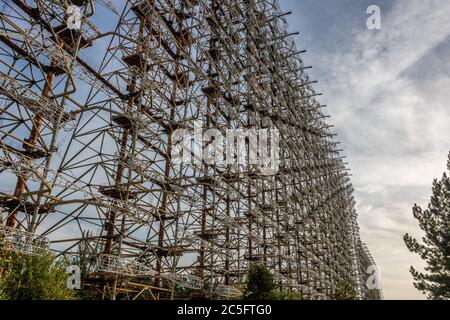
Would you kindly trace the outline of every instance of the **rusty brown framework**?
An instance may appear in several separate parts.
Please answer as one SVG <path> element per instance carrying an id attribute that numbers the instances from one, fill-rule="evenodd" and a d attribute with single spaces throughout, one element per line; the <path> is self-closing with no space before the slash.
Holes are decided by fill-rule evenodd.
<path id="1" fill-rule="evenodd" d="M 308 299 L 327 299 L 341 281 L 347 281 L 357 288 L 361 298 L 376 298 L 365 293 L 366 269 L 374 261 L 361 245 L 348 172 L 315 92 L 292 34 L 288 31 L 285 16 L 276 0 L 135 0 L 125 1 L 63 0 L 3 0 L 0 18 L 0 130 L 2 227 L 0 236 L 10 249 L 26 254 L 39 254 L 39 249 L 50 249 L 56 254 L 83 265 L 83 281 L 105 299 L 134 299 L 146 296 L 156 299 L 167 299 L 197 295 L 218 298 L 236 297 L 242 293 L 246 273 L 252 264 L 263 263 L 273 272 L 280 292 L 300 294 Z M 173 161 L 175 145 L 174 134 L 178 129 L 193 130 L 196 122 L 204 129 L 215 129 L 223 133 L 228 129 L 280 130 L 279 172 L 271 175 L 262 174 L 257 164 L 233 165 L 208 165 L 204 162 L 180 163 Z M 82 13 L 81 28 L 69 29 L 67 8 L 77 5 Z"/>

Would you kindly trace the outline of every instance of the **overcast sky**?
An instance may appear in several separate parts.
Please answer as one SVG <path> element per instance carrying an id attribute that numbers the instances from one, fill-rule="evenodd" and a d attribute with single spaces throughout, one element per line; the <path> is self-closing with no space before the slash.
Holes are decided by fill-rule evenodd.
<path id="1" fill-rule="evenodd" d="M 450 2 L 434 0 L 399 0 L 383 1 L 349 0 L 280 0 L 282 9 L 294 11 L 289 17 L 290 31 L 300 31 L 297 42 L 299 48 L 308 50 L 304 57 L 307 65 L 313 65 L 310 75 L 319 82 L 315 87 L 325 95 L 319 99 L 328 106 L 328 113 L 332 115 L 331 121 L 342 142 L 352 173 L 362 238 L 367 244 L 381 270 L 383 290 L 386 299 L 425 299 L 413 286 L 409 270 L 410 265 L 419 266 L 423 265 L 418 257 L 408 252 L 401 238 L 405 232 L 420 236 L 420 231 L 411 211 L 412 204 L 426 205 L 431 195 L 431 185 L 434 178 L 441 177 L 446 168 L 447 156 L 450 149 L 450 58 Z M 373 3 L 381 8 L 382 30 L 368 30 L 366 8 Z"/>

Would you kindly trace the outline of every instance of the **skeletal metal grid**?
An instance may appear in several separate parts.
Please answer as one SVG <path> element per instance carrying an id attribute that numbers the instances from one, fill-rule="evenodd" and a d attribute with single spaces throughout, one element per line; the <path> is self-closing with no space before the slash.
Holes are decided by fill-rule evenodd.
<path id="1" fill-rule="evenodd" d="M 368 258 L 362 254 L 350 181 L 341 156 L 313 87 L 291 33 L 287 31 L 286 15 L 275 0 L 151 0 L 113 1 L 71 0 L 6 0 L 0 16 L 0 116 L 2 188 L 0 202 L 5 218 L 4 229 L 45 239 L 57 255 L 92 257 L 85 280 L 99 289 L 99 295 L 104 299 L 137 298 L 145 288 L 156 299 L 176 298 L 182 287 L 192 293 L 212 297 L 236 297 L 242 292 L 246 273 L 252 264 L 263 261 L 274 274 L 280 290 L 313 299 L 327 299 L 340 281 L 349 281 L 362 295 Z M 181 128 L 192 131 L 195 121 L 205 130 L 216 129 L 222 132 L 229 128 L 276 129 L 280 131 L 280 169 L 275 175 L 262 175 L 257 165 L 224 166 L 201 163 L 177 164 L 172 160 L 174 131 Z M 83 13 L 81 28 L 75 31 L 67 27 L 67 7 L 77 4 Z"/>

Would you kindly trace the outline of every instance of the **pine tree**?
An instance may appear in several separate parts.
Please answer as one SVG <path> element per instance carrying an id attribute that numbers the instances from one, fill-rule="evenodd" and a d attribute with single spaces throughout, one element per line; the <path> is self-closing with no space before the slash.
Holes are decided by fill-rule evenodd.
<path id="1" fill-rule="evenodd" d="M 246 298 L 250 300 L 271 300 L 276 287 L 274 276 L 270 272 L 264 264 L 254 264 L 250 269 L 248 274 L 247 281 Z"/>
<path id="2" fill-rule="evenodd" d="M 0 279 L 0 299 L 15 300 L 71 300 L 75 298 L 72 290 L 67 289 L 67 280 L 68 276 L 65 271 L 64 263 L 60 260 L 55 260 L 55 258 L 51 253 L 47 252 L 37 256 L 27 256 L 11 252 L 7 253 L 0 251 L 0 266 L 2 270 L 2 275 Z"/>
<path id="3" fill-rule="evenodd" d="M 351 284 L 345 281 L 341 281 L 337 286 L 334 292 L 330 295 L 330 299 L 333 300 L 357 300 L 357 294 L 355 290 Z"/>
<path id="4" fill-rule="evenodd" d="M 426 261 L 425 273 L 422 273 L 411 267 L 410 271 L 414 279 L 414 286 L 427 295 L 428 299 L 450 299 L 450 177 L 445 172 L 441 180 L 434 180 L 433 185 L 431 201 L 426 210 L 422 210 L 419 206 L 415 205 L 413 209 L 413 215 L 419 222 L 421 228 L 425 233 L 421 243 L 414 238 L 407 234 L 403 237 L 408 248 L 411 252 L 419 254 L 422 259 Z M 450 171 L 450 156 L 449 154 L 448 170 Z"/>

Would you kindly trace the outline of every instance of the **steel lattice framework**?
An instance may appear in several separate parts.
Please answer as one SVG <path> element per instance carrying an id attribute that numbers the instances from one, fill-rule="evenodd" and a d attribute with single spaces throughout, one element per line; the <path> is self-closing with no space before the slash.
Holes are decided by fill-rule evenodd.
<path id="1" fill-rule="evenodd" d="M 84 279 L 105 299 L 136 298 L 147 289 L 155 299 L 174 298 L 187 293 L 218 297 L 234 297 L 240 295 L 247 271 L 253 263 L 264 262 L 274 274 L 280 290 L 313 299 L 326 299 L 340 281 L 347 281 L 358 287 L 361 295 L 368 259 L 367 250 L 362 250 L 348 173 L 319 102 L 297 48 L 276 0 L 133 0 L 129 1 L 59 0 L 3 0 L 0 18 L 0 128 L 1 182 L 0 205 L 4 214 L 0 237 L 8 249 L 28 254 L 38 254 L 49 247 L 58 255 L 72 257 L 86 265 Z M 201 161 L 181 164 L 173 160 L 174 134 L 178 129 L 193 130 L 196 122 L 204 129 L 224 130 L 242 128 L 255 130 L 278 129 L 280 133 L 279 171 L 272 175 L 262 174 L 258 165 L 208 165 Z M 78 5 L 82 13 L 81 28 L 68 28 L 68 7 Z"/>

